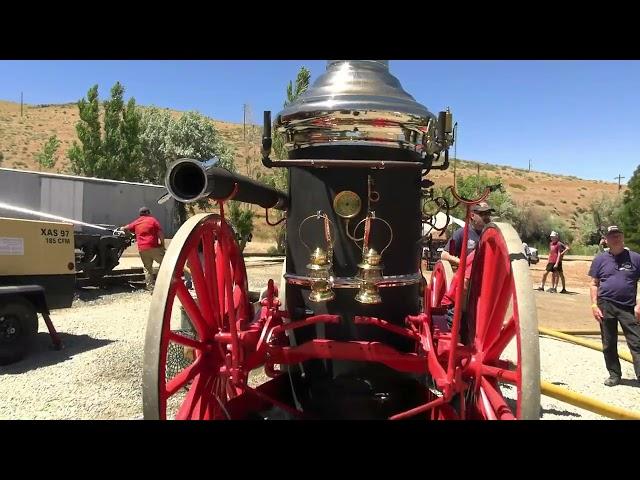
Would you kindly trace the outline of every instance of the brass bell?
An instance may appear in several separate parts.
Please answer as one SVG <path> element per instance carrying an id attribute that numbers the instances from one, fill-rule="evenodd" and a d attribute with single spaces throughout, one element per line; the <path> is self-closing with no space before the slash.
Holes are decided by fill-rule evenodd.
<path id="1" fill-rule="evenodd" d="M 381 256 L 375 249 L 371 248 L 363 257 L 362 262 L 358 264 L 359 272 L 358 278 L 360 281 L 360 287 L 355 299 L 359 302 L 365 304 L 378 304 L 382 302 L 376 283 L 376 281 L 382 279 L 382 271 L 384 267 L 381 263 Z"/>
<path id="2" fill-rule="evenodd" d="M 331 287 L 330 279 L 331 275 L 331 264 L 326 251 L 318 247 L 312 253 L 310 257 L 310 262 L 306 267 L 311 278 L 311 292 L 308 299 L 313 302 L 325 302 L 335 299 L 335 294 Z"/>

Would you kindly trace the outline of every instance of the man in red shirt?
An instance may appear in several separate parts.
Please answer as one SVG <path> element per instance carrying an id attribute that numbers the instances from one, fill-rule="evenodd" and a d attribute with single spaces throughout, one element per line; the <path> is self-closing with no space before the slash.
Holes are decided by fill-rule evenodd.
<path id="1" fill-rule="evenodd" d="M 150 210 L 146 207 L 139 208 L 139 217 L 127 225 L 120 228 L 133 232 L 135 235 L 140 257 L 145 269 L 145 276 L 147 289 L 152 290 L 154 285 L 153 270 L 153 262 L 156 261 L 160 266 L 165 252 L 164 239 L 164 235 L 160 224 L 157 219 L 152 216 Z"/>

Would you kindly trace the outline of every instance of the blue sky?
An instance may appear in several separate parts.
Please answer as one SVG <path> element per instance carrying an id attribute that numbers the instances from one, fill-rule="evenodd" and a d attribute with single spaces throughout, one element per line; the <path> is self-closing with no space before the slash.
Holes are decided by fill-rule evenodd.
<path id="1" fill-rule="evenodd" d="M 391 72 L 399 79 L 405 90 L 434 113 L 449 105 L 459 126 L 457 153 L 459 158 L 525 168 L 531 158 L 533 170 L 611 181 L 620 173 L 628 180 L 640 161 L 640 61 L 484 61 L 480 60 L 432 61 L 390 60 Z M 196 110 L 215 119 L 242 123 L 244 103 L 251 105 L 254 123 L 261 123 L 263 109 L 270 109 L 275 115 L 282 107 L 286 86 L 302 65 L 310 69 L 313 82 L 325 69 L 325 60 L 154 61 L 76 61 L 0 61 L 0 99 L 20 102 L 20 92 L 24 92 L 24 102 L 31 104 L 75 102 L 84 95 L 92 84 L 99 84 L 101 97 L 106 98 L 112 85 L 118 80 L 126 87 L 126 97 L 133 96 L 139 104 L 160 106 L 180 110 Z"/>

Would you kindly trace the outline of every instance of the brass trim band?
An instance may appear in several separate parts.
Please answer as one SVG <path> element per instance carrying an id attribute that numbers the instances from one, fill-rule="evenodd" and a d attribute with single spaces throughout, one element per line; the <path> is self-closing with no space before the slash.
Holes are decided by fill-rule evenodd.
<path id="1" fill-rule="evenodd" d="M 420 283 L 423 277 L 419 271 L 413 274 L 384 276 L 372 282 L 378 287 L 383 288 L 396 287 L 412 285 Z M 361 287 L 362 280 L 356 277 L 330 277 L 329 280 L 332 288 L 336 288 L 357 289 Z M 310 286 L 313 281 L 316 281 L 312 277 L 287 273 L 283 275 L 288 285 Z"/>

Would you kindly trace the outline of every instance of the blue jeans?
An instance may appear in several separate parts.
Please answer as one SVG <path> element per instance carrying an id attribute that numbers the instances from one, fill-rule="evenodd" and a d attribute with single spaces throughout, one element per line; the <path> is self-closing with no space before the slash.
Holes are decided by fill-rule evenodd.
<path id="1" fill-rule="evenodd" d="M 452 305 L 448 307 L 446 314 L 447 320 L 447 324 L 450 330 L 452 328 L 454 315 L 454 305 Z"/>

